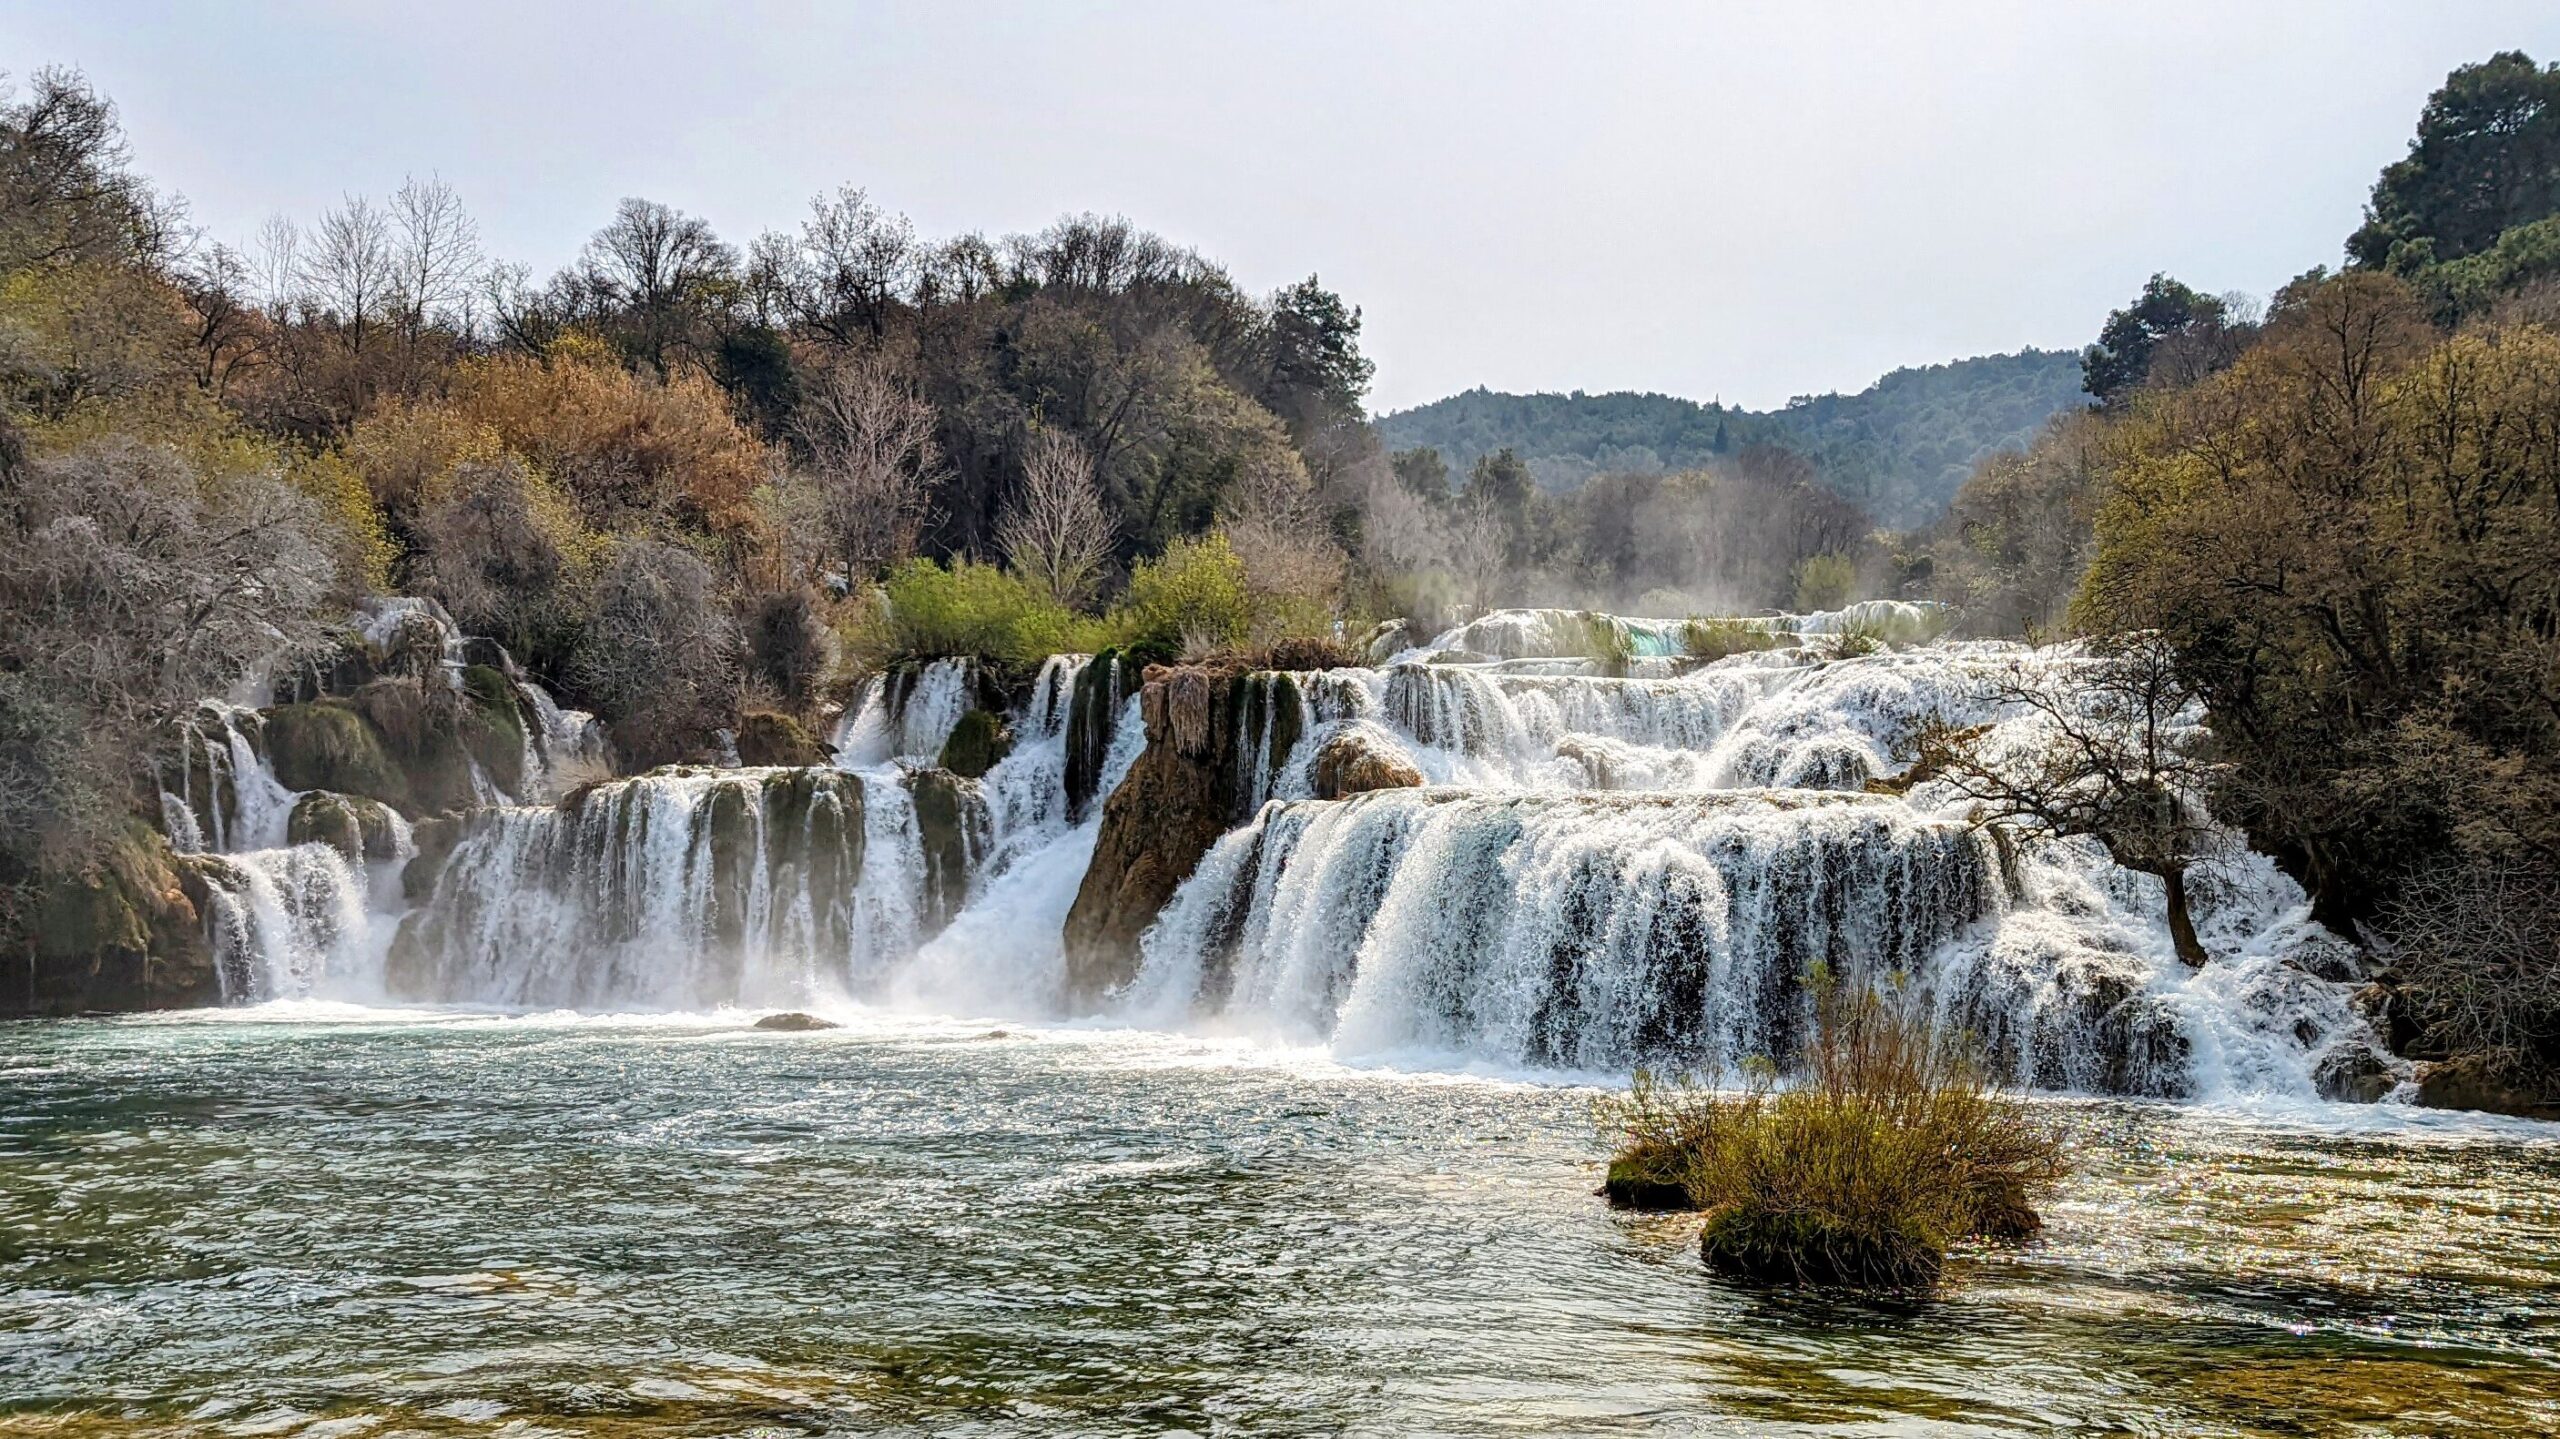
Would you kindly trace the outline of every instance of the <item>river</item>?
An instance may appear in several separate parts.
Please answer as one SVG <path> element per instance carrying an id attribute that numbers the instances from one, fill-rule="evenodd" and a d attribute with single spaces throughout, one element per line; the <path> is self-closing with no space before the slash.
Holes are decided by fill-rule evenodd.
<path id="1" fill-rule="evenodd" d="M 1603 1152 L 1576 1079 L 1358 1066 L 1246 1039 L 838 1011 L 845 1028 L 798 1035 L 751 1030 L 743 1014 L 618 1017 L 381 1010 L 303 1003 L 141 1018 L 17 1024 L 0 1032 L 0 1432 L 39 1434 L 2010 1434 L 2506 1434 L 2560 1430 L 2560 1127 L 2384 1106 L 2044 1099 L 2074 1136 L 2077 1167 L 2033 1244 L 1963 1253 L 1938 1298 L 1880 1303 L 1733 1287 L 1697 1262 L 1693 1219 L 1614 1214 L 1593 1196 Z"/>

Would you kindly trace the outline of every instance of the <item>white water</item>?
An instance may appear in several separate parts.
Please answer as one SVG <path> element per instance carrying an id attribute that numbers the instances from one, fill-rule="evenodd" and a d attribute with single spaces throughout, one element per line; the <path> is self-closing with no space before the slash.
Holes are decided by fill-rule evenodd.
<path id="1" fill-rule="evenodd" d="M 2033 722 L 1982 700 L 1984 674 L 2015 662 L 2069 669 L 2075 656 L 1988 642 L 1944 643 L 1829 662 L 1797 645 L 1696 666 L 1661 653 L 1620 679 L 1561 649 L 1595 622 L 1574 612 L 1504 612 L 1379 668 L 1256 678 L 1236 764 L 1261 812 L 1213 849 L 1147 937 L 1141 973 L 1105 1010 L 1111 1019 L 1363 1056 L 1431 1054 L 1462 1066 L 1592 1071 L 1651 1061 L 1725 1065 L 1790 1053 L 1809 1018 L 1808 970 L 1903 985 L 2042 1088 L 2183 1096 L 2311 1096 L 2317 1071 L 2373 1043 L 2344 982 L 2309 973 L 2337 944 L 2310 923 L 2301 893 L 2263 860 L 2242 854 L 2195 879 L 2196 918 L 2216 961 L 2197 973 L 2174 958 L 2157 880 L 2120 869 L 2089 841 L 2002 845 L 1969 824 L 1959 795 L 1925 783 L 1905 798 L 1864 794 L 1865 781 L 1900 771 L 1923 721 L 1995 725 L 1995 742 L 2033 743 Z M 937 867 L 917 812 L 918 779 L 978 689 L 965 663 L 927 665 L 902 689 L 874 683 L 837 730 L 860 837 L 817 854 L 763 797 L 768 771 L 698 771 L 614 781 L 577 809 L 498 807 L 477 818 L 392 961 L 391 991 L 441 1002 L 609 1010 L 872 1003 L 918 1012 L 1053 1018 L 1065 1012 L 1060 931 L 1094 850 L 1102 806 L 1071 819 L 1065 797 L 1069 710 L 1082 657 L 1056 658 L 1010 721 L 1015 747 L 981 782 L 956 781 L 962 875 Z M 380 993 L 392 914 L 375 909 L 358 944 L 329 932 L 259 950 L 257 996 Z M 1430 787 L 1321 803 L 1310 798 L 1313 753 L 1346 729 L 1412 762 Z M 1913 606 L 1757 620 L 1792 636 L 1938 628 L 1944 618 Z M 1133 695 L 1121 704 L 1099 793 L 1119 783 L 1144 743 Z M 1678 640 L 1674 622 L 1600 619 L 1646 649 Z M 247 806 L 280 835 L 279 791 Z M 743 827 L 715 835 L 714 803 L 737 805 Z M 1449 664 L 1452 651 L 1510 658 Z"/>
<path id="2" fill-rule="evenodd" d="M 1511 664 L 1415 663 L 1300 677 L 1307 725 L 1293 757 L 1274 766 L 1277 801 L 1217 846 L 1146 938 L 1144 968 L 1123 999 L 1130 1017 L 1324 1045 L 1343 1055 L 1426 1051 L 1507 1065 L 1605 1070 L 1648 1061 L 1724 1066 L 1790 1052 L 1811 1016 L 1805 974 L 1814 963 L 1856 982 L 1900 984 L 2041 1088 L 2178 1096 L 2311 1095 L 2323 1064 L 2344 1065 L 2375 1045 L 2333 968 L 2338 943 L 2310 922 L 2304 895 L 2265 860 L 2239 851 L 2192 879 L 2197 920 L 2216 962 L 2193 972 L 2175 957 L 2158 880 L 2116 867 L 2092 841 L 2020 842 L 2006 859 L 1950 786 L 1920 785 L 1906 798 L 1864 795 L 1864 782 L 1901 771 L 1923 721 L 1994 725 L 1993 745 L 2035 743 L 2037 721 L 1986 702 L 1984 677 L 2015 662 L 2069 673 L 2077 655 L 1974 641 L 1826 662 L 1796 648 L 1740 655 L 1668 680 L 1521 673 Z M 1347 727 L 1409 760 L 1432 786 L 1325 804 L 1307 799 L 1307 757 Z M 1590 621 L 1572 612 L 1508 612 L 1441 637 L 1452 649 L 1523 654 Z M 1939 622 L 1937 616 L 1843 612 L 1794 620 L 1799 635 Z"/>

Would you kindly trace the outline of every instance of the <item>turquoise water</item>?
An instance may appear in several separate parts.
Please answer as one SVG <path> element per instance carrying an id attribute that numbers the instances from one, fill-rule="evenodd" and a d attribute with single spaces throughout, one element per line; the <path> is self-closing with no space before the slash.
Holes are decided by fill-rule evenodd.
<path id="1" fill-rule="evenodd" d="M 23 1434 L 1017 1434 L 2510 1433 L 2560 1430 L 2560 1126 L 2337 1106 L 2266 1113 L 2056 1100 L 2081 1161 L 2036 1244 L 1965 1255 L 1941 1298 L 1901 1305 L 1732 1288 L 1696 1262 L 1693 1219 L 1620 1216 L 1602 1207 L 1586 1087 L 1345 1068 L 1314 1056 L 1163 1035 L 879 1019 L 816 1035 L 752 1032 L 740 1018 L 612 1020 L 278 1011 L 0 1026 L 0 1430 Z"/>

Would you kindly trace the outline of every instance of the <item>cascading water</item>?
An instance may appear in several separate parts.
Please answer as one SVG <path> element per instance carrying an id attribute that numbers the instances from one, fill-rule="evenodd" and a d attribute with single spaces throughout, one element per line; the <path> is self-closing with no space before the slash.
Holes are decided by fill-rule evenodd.
<path id="1" fill-rule="evenodd" d="M 1144 940 L 1142 968 L 1118 1002 L 1141 1023 L 1207 1023 L 1360 1054 L 1432 1053 L 1514 1065 L 1612 1070 L 1643 1062 L 1731 1067 L 1756 1056 L 1786 1061 L 1811 1017 L 1810 972 L 1902 986 L 2026 1084 L 2132 1094 L 2315 1093 L 2335 1074 L 2386 1063 L 2298 889 L 2261 858 L 2238 854 L 2195 881 L 2213 965 L 2191 972 L 2173 955 L 2158 880 L 2119 868 L 2091 841 L 2022 841 L 1972 823 L 1963 797 L 1944 784 L 1919 783 L 1908 795 L 1865 794 L 1867 783 L 1903 769 L 1922 723 L 1989 724 L 2022 737 L 2034 720 L 1989 703 L 1982 677 L 1997 665 L 2081 662 L 2005 643 L 1953 643 L 1825 661 L 1810 642 L 1688 666 L 1677 678 L 1611 678 L 1572 654 L 1600 627 L 1642 647 L 1677 632 L 1671 623 L 1535 610 L 1488 616 L 1385 668 L 1293 677 L 1304 715 L 1295 764 L 1270 763 L 1272 804 L 1213 848 Z M 1430 786 L 1314 802 L 1302 756 L 1344 730 L 1394 749 Z M 1756 622 L 1791 636 L 1934 634 L 1944 617 L 1921 606 L 1875 606 Z M 1248 764 L 1266 759 L 1265 743 L 1248 724 Z M 1580 672 L 1521 673 L 1524 659 Z"/>
<path id="2" fill-rule="evenodd" d="M 840 765 L 866 768 L 900 758 L 932 763 L 963 716 L 977 706 L 979 685 L 975 661 L 946 657 L 914 666 L 899 666 L 867 679 L 837 728 L 834 743 Z"/>

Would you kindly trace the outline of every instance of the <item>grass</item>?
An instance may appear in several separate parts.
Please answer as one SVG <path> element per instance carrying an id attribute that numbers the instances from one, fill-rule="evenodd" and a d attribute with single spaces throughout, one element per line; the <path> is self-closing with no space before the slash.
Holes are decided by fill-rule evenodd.
<path id="1" fill-rule="evenodd" d="M 1611 1171 L 1613 1198 L 1629 1204 L 1674 1182 L 1690 1207 L 1704 1212 L 1701 1253 L 1710 1268 L 1746 1280 L 1917 1290 L 1936 1284 L 1948 1247 L 1967 1237 L 2019 1238 L 2040 1226 L 2032 1205 L 2065 1173 L 2060 1137 L 1988 1078 L 1967 1051 L 1894 1002 L 1826 987 L 1800 1082 L 1781 1087 L 1767 1066 L 1757 1067 L 1738 1091 L 1640 1073 L 1629 1095 L 1603 1104 L 1602 1119 L 1620 1144 Z"/>

